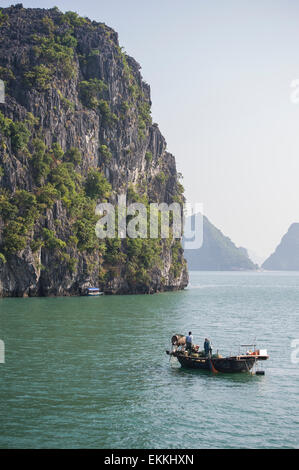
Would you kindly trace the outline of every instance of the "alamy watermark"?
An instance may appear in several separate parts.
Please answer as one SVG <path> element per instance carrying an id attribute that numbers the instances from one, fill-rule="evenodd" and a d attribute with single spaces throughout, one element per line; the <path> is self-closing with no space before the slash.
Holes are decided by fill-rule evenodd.
<path id="1" fill-rule="evenodd" d="M 4 80 L 0 80 L 0 103 L 5 103 L 5 85 L 3 81 Z"/>
<path id="2" fill-rule="evenodd" d="M 203 227 L 202 204 L 195 204 L 195 208 L 190 204 L 182 204 L 174 202 L 170 204 L 162 203 L 151 203 L 148 207 L 142 203 L 136 202 L 127 205 L 126 194 L 119 194 L 117 204 L 107 203 L 101 203 L 96 206 L 96 215 L 101 216 L 96 225 L 95 229 L 97 237 L 101 239 L 108 238 L 146 238 L 155 239 L 160 237 L 166 239 L 171 237 L 174 239 L 180 239 L 184 236 L 184 241 L 185 249 L 196 249 L 201 247 L 203 242 Z"/>
<path id="3" fill-rule="evenodd" d="M 3 340 L 0 340 L 0 364 L 3 363 L 5 363 L 5 345 Z"/>
<path id="4" fill-rule="evenodd" d="M 290 102 L 293 104 L 298 104 L 299 102 L 299 79 L 297 78 L 298 79 L 293 79 L 290 83 L 291 92 L 290 93 Z"/>
<path id="5" fill-rule="evenodd" d="M 293 339 L 291 343 L 291 347 L 293 350 L 291 354 L 291 363 L 294 364 L 299 364 L 299 339 Z"/>

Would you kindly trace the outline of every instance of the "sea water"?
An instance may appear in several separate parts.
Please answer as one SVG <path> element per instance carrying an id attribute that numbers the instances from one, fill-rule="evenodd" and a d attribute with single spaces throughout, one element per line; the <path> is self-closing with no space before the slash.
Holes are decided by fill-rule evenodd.
<path id="1" fill-rule="evenodd" d="M 0 448 L 103 448 L 107 449 L 138 448 L 192 449 L 197 448 L 299 448 L 299 409 L 298 405 L 299 353 L 296 349 L 299 345 L 299 273 L 233 272 L 192 272 L 190 276 L 190 283 L 186 291 L 149 295 L 105 296 L 96 297 L 0 299 L 0 339 L 5 347 L 5 362 L 0 364 Z M 224 355 L 238 353 L 240 344 L 257 343 L 258 347 L 269 350 L 270 359 L 262 364 L 265 371 L 264 377 L 250 374 L 213 374 L 209 372 L 182 369 L 176 360 L 166 355 L 165 350 L 170 348 L 170 338 L 175 333 L 187 334 L 191 329 L 195 341 L 202 349 L 205 336 L 211 339 L 214 351 Z"/>

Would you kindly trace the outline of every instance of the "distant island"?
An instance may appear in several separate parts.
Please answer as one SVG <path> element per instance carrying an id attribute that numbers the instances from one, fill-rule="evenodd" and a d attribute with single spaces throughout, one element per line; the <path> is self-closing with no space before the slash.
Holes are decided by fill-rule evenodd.
<path id="1" fill-rule="evenodd" d="M 245 248 L 236 246 L 233 242 L 211 223 L 205 215 L 203 218 L 203 244 L 201 248 L 197 249 L 185 249 L 184 253 L 187 261 L 189 270 L 200 270 L 231 271 L 254 270 L 259 267 L 251 261 Z"/>
<path id="2" fill-rule="evenodd" d="M 262 268 L 266 270 L 299 270 L 299 223 L 293 223 L 290 227 L 288 231 L 282 238 L 281 242 L 277 247 L 274 253 L 263 263 Z"/>

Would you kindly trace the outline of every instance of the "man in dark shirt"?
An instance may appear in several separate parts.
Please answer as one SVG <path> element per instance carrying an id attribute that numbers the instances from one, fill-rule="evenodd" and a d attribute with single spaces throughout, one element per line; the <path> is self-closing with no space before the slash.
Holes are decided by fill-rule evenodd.
<path id="1" fill-rule="evenodd" d="M 212 354 L 212 350 L 210 340 L 207 338 L 205 338 L 204 347 L 205 355 L 207 356 L 211 356 Z"/>

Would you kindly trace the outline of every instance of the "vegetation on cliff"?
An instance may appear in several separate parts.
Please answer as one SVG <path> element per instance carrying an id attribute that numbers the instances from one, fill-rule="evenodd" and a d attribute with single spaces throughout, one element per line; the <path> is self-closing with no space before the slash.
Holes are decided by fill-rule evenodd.
<path id="1" fill-rule="evenodd" d="M 21 4 L 1 10 L 0 19 L 0 77 L 6 84 L 6 103 L 0 105 L 0 295 L 50 295 L 80 293 L 89 285 L 99 285 L 107 292 L 145 292 L 181 288 L 187 284 L 186 265 L 179 240 L 124 239 L 100 240 L 96 237 L 95 226 L 98 218 L 95 214 L 96 203 L 107 201 L 116 202 L 117 194 L 126 192 L 128 201 L 142 200 L 148 207 L 151 202 L 183 202 L 183 189 L 178 180 L 174 157 L 166 151 L 166 144 L 156 124 L 152 124 L 149 86 L 142 81 L 138 64 L 119 47 L 117 34 L 104 24 L 80 17 L 74 12 L 61 13 L 58 9 L 24 9 Z"/>

